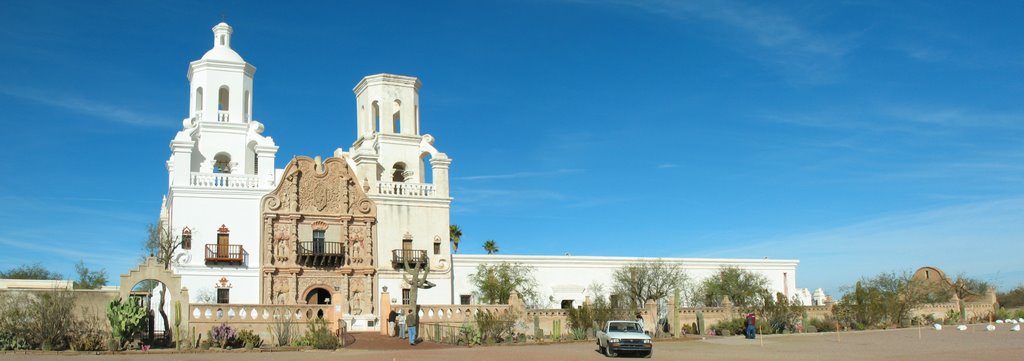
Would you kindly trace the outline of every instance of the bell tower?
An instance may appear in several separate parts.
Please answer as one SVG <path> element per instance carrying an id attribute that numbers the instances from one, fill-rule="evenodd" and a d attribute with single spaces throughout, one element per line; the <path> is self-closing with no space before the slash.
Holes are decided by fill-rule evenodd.
<path id="1" fill-rule="evenodd" d="M 183 285 L 194 290 L 207 289 L 222 279 L 228 279 L 237 287 L 229 299 L 236 303 L 259 303 L 260 277 L 261 225 L 259 214 L 261 198 L 276 186 L 278 170 L 274 166 L 278 148 L 272 138 L 263 134 L 264 125 L 252 117 L 253 77 L 256 69 L 232 49 L 232 27 L 223 22 L 212 27 L 213 46 L 199 59 L 189 63 L 187 74 L 189 97 L 187 117 L 182 120 L 182 126 L 170 143 L 171 156 L 165 163 L 169 174 L 167 195 L 161 212 L 163 224 L 177 237 L 188 237 L 190 245 L 180 248 L 174 272 L 185 275 Z"/>
<path id="2" fill-rule="evenodd" d="M 256 69 L 231 48 L 232 27 L 225 23 L 220 23 L 213 28 L 213 47 L 200 59 L 190 63 L 187 76 L 190 83 L 191 94 L 190 101 L 190 113 L 202 122 L 248 123 L 251 119 L 253 76 Z"/>
<path id="3" fill-rule="evenodd" d="M 430 262 L 430 280 L 438 287 L 420 292 L 421 301 L 427 303 L 452 303 L 450 288 L 451 263 L 449 237 L 450 204 L 448 171 L 451 161 L 448 156 L 434 148 L 434 136 L 421 133 L 419 98 L 420 81 L 414 77 L 390 74 L 377 74 L 365 77 L 355 86 L 357 138 L 347 154 L 339 150 L 335 155 L 347 156 L 356 170 L 359 180 L 367 190 L 367 195 L 377 206 L 378 224 L 377 263 L 380 267 L 380 286 L 400 290 L 404 289 L 401 275 L 405 257 Z"/>

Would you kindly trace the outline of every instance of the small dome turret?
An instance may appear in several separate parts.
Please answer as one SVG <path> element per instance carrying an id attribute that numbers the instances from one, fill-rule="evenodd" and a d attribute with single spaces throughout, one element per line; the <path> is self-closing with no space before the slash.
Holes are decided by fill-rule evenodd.
<path id="1" fill-rule="evenodd" d="M 233 31 L 232 27 L 226 23 L 222 22 L 211 29 L 214 33 L 214 44 L 213 48 L 206 52 L 201 59 L 204 60 L 216 60 L 238 62 L 244 62 L 242 57 L 230 47 L 231 41 L 231 35 Z"/>

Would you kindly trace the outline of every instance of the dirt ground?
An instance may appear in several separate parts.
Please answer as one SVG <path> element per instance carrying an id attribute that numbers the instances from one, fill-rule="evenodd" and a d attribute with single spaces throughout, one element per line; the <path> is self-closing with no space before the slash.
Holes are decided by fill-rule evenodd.
<path id="1" fill-rule="evenodd" d="M 930 361 L 975 359 L 980 360 L 1024 360 L 1024 332 L 1010 332 L 1009 325 L 999 324 L 996 331 L 990 332 L 984 330 L 985 325 L 971 325 L 967 331 L 959 331 L 949 326 L 940 331 L 929 328 L 851 332 L 829 333 L 786 335 L 770 335 L 754 340 L 747 340 L 740 336 L 700 339 L 694 338 L 678 341 L 656 341 L 653 359 L 676 360 L 924 360 Z M 129 353 L 113 355 L 90 355 L 1 353 L 0 360 L 54 360 L 77 361 L 98 360 L 171 361 L 214 360 L 220 361 L 291 360 L 362 360 L 372 361 L 433 360 L 468 361 L 511 360 L 605 360 L 592 342 L 539 345 L 472 347 L 454 347 L 432 344 L 409 345 L 393 339 L 380 341 L 372 338 L 362 338 L 348 348 L 336 351 L 251 352 L 235 351 L 212 353 Z"/>

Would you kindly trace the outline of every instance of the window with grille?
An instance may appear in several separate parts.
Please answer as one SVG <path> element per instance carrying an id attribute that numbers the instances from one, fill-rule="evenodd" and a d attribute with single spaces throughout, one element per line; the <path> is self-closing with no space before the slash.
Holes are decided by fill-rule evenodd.
<path id="1" fill-rule="evenodd" d="M 325 251 L 325 230 L 314 230 L 312 235 L 312 239 L 313 253 L 316 254 L 323 254 Z"/>
<path id="2" fill-rule="evenodd" d="M 229 293 L 230 289 L 224 288 L 220 288 L 222 289 L 217 289 L 217 303 L 221 304 L 225 304 L 229 303 Z"/>
<path id="3" fill-rule="evenodd" d="M 405 289 L 402 289 L 402 304 L 410 304 L 410 300 L 411 290 L 407 288 L 403 288 Z"/>

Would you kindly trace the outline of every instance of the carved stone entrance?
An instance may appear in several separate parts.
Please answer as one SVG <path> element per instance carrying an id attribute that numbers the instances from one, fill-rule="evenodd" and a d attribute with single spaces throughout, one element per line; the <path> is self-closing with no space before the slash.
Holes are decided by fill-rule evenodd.
<path id="1" fill-rule="evenodd" d="M 332 304 L 338 318 L 345 320 L 350 330 L 358 330 L 377 321 L 373 291 L 376 287 L 376 208 L 360 186 L 355 174 L 343 158 L 332 157 L 323 162 L 307 157 L 296 157 L 286 167 L 278 187 L 263 198 L 261 212 L 263 253 L 261 257 L 262 282 L 261 302 L 267 304 Z"/>

